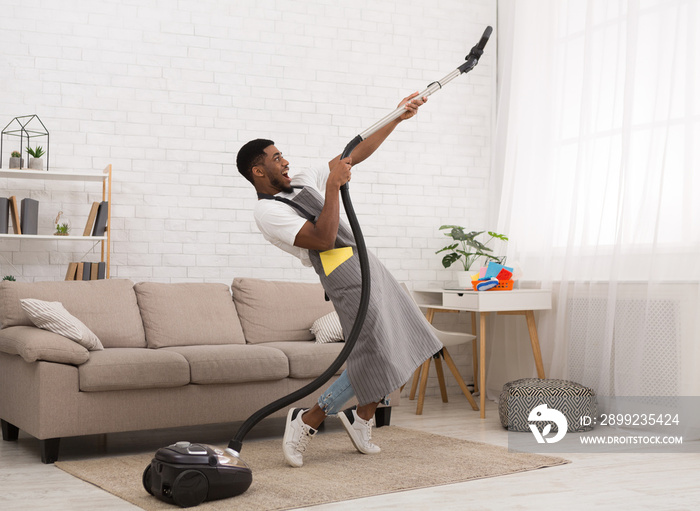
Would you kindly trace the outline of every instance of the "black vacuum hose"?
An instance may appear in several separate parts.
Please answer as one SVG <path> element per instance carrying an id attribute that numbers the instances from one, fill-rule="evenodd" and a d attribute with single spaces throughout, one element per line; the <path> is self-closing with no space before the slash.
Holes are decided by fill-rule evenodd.
<path id="1" fill-rule="evenodd" d="M 370 290 L 370 276 L 369 261 L 364 238 L 351 201 L 347 183 L 341 187 L 341 195 L 346 213 L 355 239 L 357 251 L 360 263 L 362 291 L 356 319 L 340 353 L 331 365 L 317 378 L 303 387 L 263 407 L 248 418 L 239 429 L 233 439 L 229 442 L 228 447 L 238 453 L 241 452 L 243 440 L 248 432 L 262 419 L 279 410 L 290 405 L 317 390 L 331 378 L 340 368 L 347 359 L 362 329 L 369 304 Z M 426 97 L 432 94 L 460 74 L 470 71 L 475 67 L 492 32 L 492 28 L 488 26 L 485 30 L 480 40 L 465 58 L 466 62 L 438 82 L 434 82 L 417 97 Z M 351 154 L 355 147 L 369 136 L 405 112 L 404 107 L 399 107 L 390 114 L 362 133 L 358 135 L 348 143 L 341 155 L 341 159 L 347 158 Z"/>

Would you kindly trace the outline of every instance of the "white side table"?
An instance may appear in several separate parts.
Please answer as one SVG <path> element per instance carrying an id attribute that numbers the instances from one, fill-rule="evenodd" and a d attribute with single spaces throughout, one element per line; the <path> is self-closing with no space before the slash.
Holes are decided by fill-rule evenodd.
<path id="1" fill-rule="evenodd" d="M 499 314 L 522 315 L 526 318 L 536 369 L 539 378 L 545 378 L 545 374 L 534 315 L 534 311 L 551 309 L 551 290 L 537 289 L 521 289 L 506 291 L 477 291 L 462 289 L 417 289 L 413 291 L 415 299 L 420 307 L 427 309 L 427 316 L 431 321 L 436 311 L 467 311 L 472 313 L 472 334 L 477 336 L 477 324 L 476 317 L 479 316 L 479 362 L 474 352 L 474 374 L 478 374 L 478 387 L 475 383 L 475 390 L 480 390 L 480 417 L 485 419 L 485 369 L 486 317 L 488 313 L 495 312 Z"/>

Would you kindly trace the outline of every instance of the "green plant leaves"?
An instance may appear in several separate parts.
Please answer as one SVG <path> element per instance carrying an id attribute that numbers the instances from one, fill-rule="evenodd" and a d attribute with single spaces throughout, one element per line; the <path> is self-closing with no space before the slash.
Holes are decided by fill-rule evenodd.
<path id="1" fill-rule="evenodd" d="M 494 238 L 496 238 L 504 241 L 508 241 L 509 238 L 505 235 L 500 234 L 490 231 L 488 231 L 488 234 Z"/>
<path id="2" fill-rule="evenodd" d="M 451 253 L 446 255 L 442 258 L 442 263 L 445 268 L 448 268 L 454 263 L 461 257 L 461 255 L 454 252 Z"/>
<path id="3" fill-rule="evenodd" d="M 450 230 L 442 234 L 458 242 L 446 246 L 436 251 L 436 254 L 441 252 L 452 251 L 443 257 L 442 263 L 445 268 L 448 268 L 460 259 L 465 270 L 469 270 L 471 266 L 479 257 L 483 257 L 487 260 L 491 260 L 499 262 L 504 258 L 492 255 L 493 250 L 486 245 L 493 239 L 498 239 L 504 241 L 509 241 L 506 235 L 488 231 L 490 238 L 483 243 L 475 238 L 487 231 L 477 231 L 465 232 L 464 227 L 455 225 L 442 225 L 439 230 Z"/>
<path id="4" fill-rule="evenodd" d="M 41 146 L 38 146 L 34 149 L 28 146 L 26 149 L 29 155 L 35 158 L 41 158 L 45 153 L 45 152 Z"/>

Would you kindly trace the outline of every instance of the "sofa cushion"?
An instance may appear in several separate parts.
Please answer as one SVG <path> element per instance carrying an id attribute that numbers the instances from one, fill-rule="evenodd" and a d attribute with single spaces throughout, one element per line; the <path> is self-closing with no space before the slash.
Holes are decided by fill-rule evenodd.
<path id="1" fill-rule="evenodd" d="M 54 281 L 29 283 L 3 281 L 0 285 L 0 322 L 3 328 L 14 326 L 34 326 L 29 317 L 22 309 L 19 299 L 28 298 L 60 302 L 68 312 L 86 325 L 100 340 L 105 348 L 115 347 L 146 347 L 146 342 L 143 327 L 133 287 L 133 282 L 125 279 L 102 279 L 93 281 Z"/>
<path id="2" fill-rule="evenodd" d="M 230 345 L 204 346 L 188 346 L 164 348 L 164 350 L 172 351 L 180 354 L 189 362 L 191 375 L 191 382 L 197 384 L 210 384 L 241 383 L 278 380 L 286 378 L 289 374 L 289 368 L 288 359 L 282 351 L 264 346 L 242 345 Z"/>
<path id="3" fill-rule="evenodd" d="M 79 386 L 81 391 L 109 391 L 175 387 L 187 385 L 190 381 L 190 369 L 187 360 L 180 354 L 173 352 L 140 348 L 112 348 L 101 351 L 91 352 L 90 359 L 79 367 Z"/>
<path id="4" fill-rule="evenodd" d="M 245 344 L 243 333 L 229 288 L 225 284 L 209 283 L 163 283 L 143 282 L 134 285 L 149 348 L 158 348 L 172 346 L 199 345 Z"/>
<path id="5" fill-rule="evenodd" d="M 344 336 L 339 317 L 336 310 L 317 319 L 312 325 L 311 332 L 315 337 L 315 342 L 321 344 L 331 342 L 339 342 L 344 340 Z"/>
<path id="6" fill-rule="evenodd" d="M 50 302 L 34 299 L 21 299 L 20 302 L 23 309 L 38 328 L 49 331 L 67 338 L 77 343 L 91 351 L 100 350 L 104 349 L 98 337 L 79 320 L 70 314 L 63 306 L 60 302 Z"/>
<path id="7" fill-rule="evenodd" d="M 78 365 L 85 363 L 90 357 L 87 349 L 65 337 L 33 326 L 13 326 L 0 330 L 0 352 L 21 356 L 24 361 L 31 363 L 39 360 L 60 363 Z"/>
<path id="8" fill-rule="evenodd" d="M 247 278 L 235 278 L 232 284 L 233 298 L 238 311 L 247 343 L 259 343 L 279 341 L 308 341 L 314 338 L 310 328 L 316 319 L 334 310 L 331 302 L 326 302 L 323 287 L 317 283 L 284 282 Z"/>
<path id="9" fill-rule="evenodd" d="M 264 345 L 267 347 L 273 347 L 283 352 L 287 357 L 289 361 L 289 377 L 294 378 L 315 378 L 321 375 L 333 362 L 337 357 L 344 346 L 344 343 L 332 343 L 318 344 L 314 342 L 294 342 L 284 341 L 271 343 Z M 335 374 L 340 374 L 345 367 L 344 363 Z"/>

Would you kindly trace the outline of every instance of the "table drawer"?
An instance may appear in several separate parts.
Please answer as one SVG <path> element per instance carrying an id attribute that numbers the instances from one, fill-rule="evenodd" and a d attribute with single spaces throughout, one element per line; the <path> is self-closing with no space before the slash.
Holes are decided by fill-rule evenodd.
<path id="1" fill-rule="evenodd" d="M 462 308 L 469 309 L 478 310 L 479 298 L 476 292 L 466 292 L 464 293 L 443 293 L 443 306 L 448 307 Z"/>

